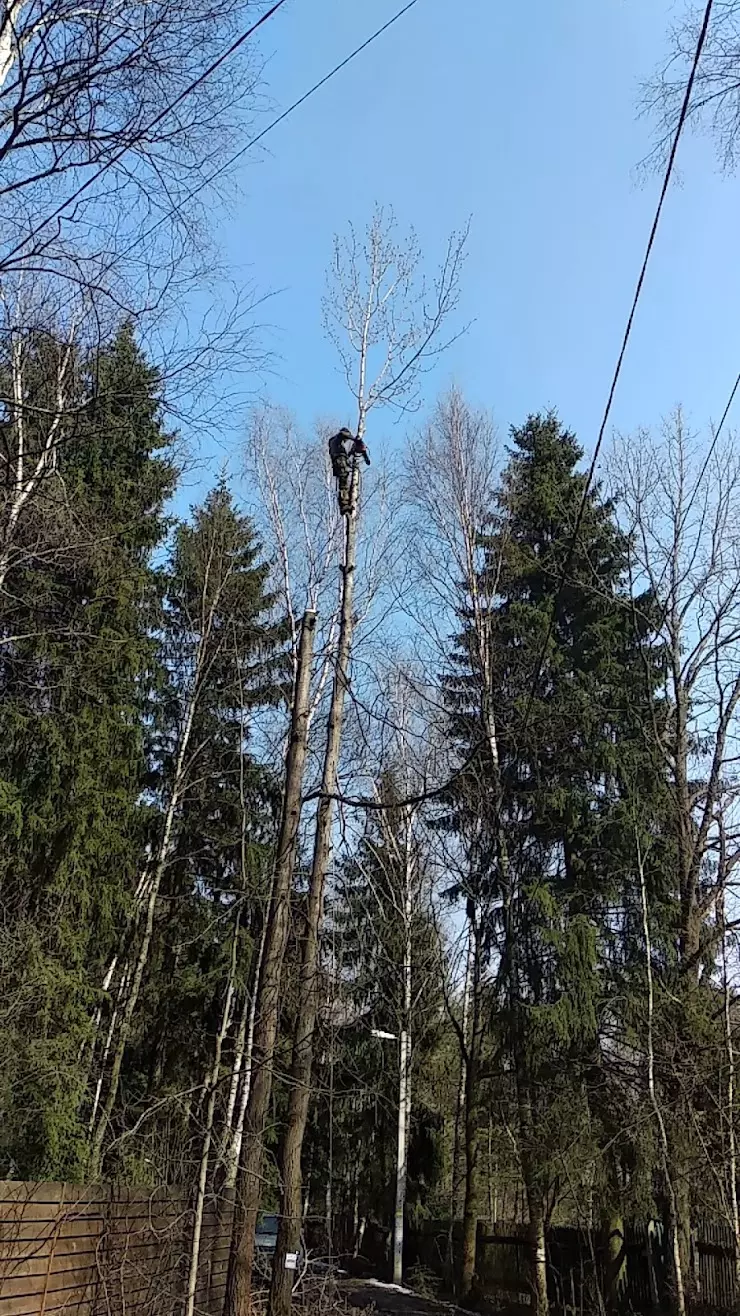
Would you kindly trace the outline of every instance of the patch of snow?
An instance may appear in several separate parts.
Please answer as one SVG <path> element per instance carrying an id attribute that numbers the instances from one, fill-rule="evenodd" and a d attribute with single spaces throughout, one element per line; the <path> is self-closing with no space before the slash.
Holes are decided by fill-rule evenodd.
<path id="1" fill-rule="evenodd" d="M 374 1278 L 363 1281 L 369 1286 L 380 1288 L 387 1291 L 392 1291 L 411 1296 L 418 1296 L 412 1289 L 394 1283 L 381 1281 Z"/>

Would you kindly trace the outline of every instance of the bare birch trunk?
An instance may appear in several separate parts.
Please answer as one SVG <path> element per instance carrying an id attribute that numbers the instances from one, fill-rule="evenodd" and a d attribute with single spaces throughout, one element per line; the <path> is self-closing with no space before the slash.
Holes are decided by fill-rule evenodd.
<path id="1" fill-rule="evenodd" d="M 668 1195 L 672 1255 L 674 1278 L 676 1316 L 685 1316 L 686 1310 L 684 1278 L 679 1233 L 679 1212 L 671 1170 L 668 1138 L 662 1110 L 656 1093 L 655 1078 L 653 1030 L 654 1022 L 654 992 L 652 968 L 652 950 L 646 885 L 642 852 L 639 839 L 636 833 L 636 849 L 640 887 L 648 996 L 647 1045 L 648 1093 L 658 1127 L 663 1171 Z"/>
<path id="2" fill-rule="evenodd" d="M 736 1302 L 740 1301 L 740 1209 L 738 1201 L 737 1182 L 738 1161 L 734 1111 L 736 1080 L 735 1050 L 732 1032 L 732 996 L 729 983 L 727 956 L 727 936 L 723 895 L 718 911 L 722 927 L 723 1016 L 727 1073 L 726 1101 L 728 1136 L 728 1160 L 727 1173 L 729 1185 L 731 1220 L 733 1235 L 733 1256 L 736 1292 Z"/>
<path id="3" fill-rule="evenodd" d="M 242 1090 L 241 1078 L 247 1052 L 247 1034 L 251 1009 L 254 999 L 254 980 L 251 989 L 245 989 L 244 998 L 241 1006 L 234 1045 L 234 1056 L 226 1107 L 224 1114 L 224 1132 L 220 1160 L 227 1166 L 231 1159 L 237 1113 L 237 1101 Z"/>
<path id="4" fill-rule="evenodd" d="M 530 1196 L 528 1193 L 529 1213 L 529 1231 L 532 1254 L 534 1290 L 533 1296 L 535 1308 L 539 1316 L 546 1316 L 549 1309 L 547 1286 L 547 1267 L 545 1221 L 545 1214 L 540 1193 L 536 1191 Z"/>
<path id="5" fill-rule="evenodd" d="M 412 909 L 412 859 L 410 817 L 407 817 L 406 838 L 404 906 L 404 945 L 403 978 L 404 988 L 403 1015 L 399 1047 L 399 1096 L 393 1253 L 393 1282 L 401 1285 L 403 1278 L 404 1220 L 407 1178 L 408 1144 L 411 1099 L 410 1072 L 411 1045 L 410 1032 L 412 1001 L 412 950 L 411 931 Z"/>
<path id="6" fill-rule="evenodd" d="M 231 1023 L 234 996 L 237 960 L 239 926 L 238 919 L 234 933 L 229 974 L 220 1024 L 215 1043 L 213 1065 L 206 1079 L 207 1100 L 204 1133 L 196 1192 L 185 1312 L 185 1316 L 194 1316 L 200 1254 L 200 1247 L 210 1152 L 213 1135 L 215 1109 L 220 1073 L 223 1044 Z"/>
<path id="7" fill-rule="evenodd" d="M 474 938 L 472 924 L 469 919 L 461 1028 L 460 1059 L 460 1074 L 456 1102 L 452 1164 L 452 1175 L 447 1248 L 447 1264 L 450 1278 L 456 1291 L 457 1279 L 454 1250 L 454 1225 L 458 1214 L 460 1180 L 459 1167 L 463 1125 L 465 1116 L 465 1106 L 467 1086 L 467 1073 L 469 1058 L 469 1034 L 472 974 L 474 954 Z"/>
<path id="8" fill-rule="evenodd" d="M 533 1305 L 537 1316 L 548 1316 L 547 1268 L 544 1201 L 538 1174 L 535 1149 L 536 1141 L 532 1103 L 532 1094 L 526 1055 L 526 1039 L 523 1028 L 518 946 L 518 933 L 514 895 L 507 863 L 504 902 L 504 909 L 507 967 L 507 989 L 510 1017 L 511 1039 L 514 1067 L 519 1133 L 519 1148 L 525 1192 L 528 1206 L 530 1257 L 530 1281 Z"/>
<path id="9" fill-rule="evenodd" d="M 404 1028 L 400 1033 L 399 1054 L 399 1104 L 397 1125 L 396 1181 L 393 1240 L 393 1283 L 402 1284 L 403 1274 L 404 1218 L 407 1171 L 409 1069 L 410 1041 L 408 1031 Z"/>
<path id="10" fill-rule="evenodd" d="M 285 1130 L 278 1158 L 282 1186 L 281 1214 L 273 1263 L 270 1302 L 271 1316 L 289 1316 L 292 1299 L 293 1271 L 286 1268 L 286 1258 L 298 1251 L 300 1246 L 302 1189 L 301 1152 L 309 1110 L 314 1035 L 319 999 L 319 943 L 325 884 L 331 853 L 334 801 L 332 797 L 336 792 L 344 707 L 354 626 L 353 608 L 359 492 L 359 471 L 355 462 L 352 473 L 351 509 L 346 519 L 346 529 L 338 651 L 330 705 L 320 798 L 317 814 L 307 913 L 307 924 L 301 964 L 299 996 L 300 1008 L 296 1025 L 291 1072 L 291 1090 Z"/>
<path id="11" fill-rule="evenodd" d="M 64 334 L 64 346 L 56 365 L 54 387 L 54 405 L 49 414 L 47 430 L 40 445 L 34 451 L 29 446 L 26 422 L 26 388 L 24 349 L 24 333 L 14 324 L 9 329 L 12 397 L 10 408 L 14 445 L 7 464 L 12 477 L 11 493 L 0 538 L 0 592 L 4 591 L 13 556 L 20 519 L 27 505 L 37 494 L 42 483 L 55 468 L 58 446 L 73 384 L 74 342 L 78 326 L 75 316 Z M 6 8 L 5 21 L 0 22 L 0 88 L 2 85 L 3 33 L 8 36 L 8 12 Z M 24 314 L 21 301 L 14 309 L 14 315 Z"/>
<path id="12" fill-rule="evenodd" d="M 192 692 L 188 705 L 177 755 L 173 785 L 166 813 L 162 838 L 146 905 L 146 920 L 116 1043 L 106 1099 L 100 1111 L 91 1140 L 89 1173 L 95 1181 L 100 1174 L 104 1141 L 117 1095 L 123 1059 L 135 1010 L 137 1005 L 151 944 L 157 899 L 173 843 L 174 823 L 184 784 L 187 756 L 196 708 L 202 655 L 202 646 L 199 652 Z"/>
<path id="13" fill-rule="evenodd" d="M 254 1007 L 265 942 L 266 919 L 263 915 L 257 956 L 253 958 L 250 967 L 250 987 L 246 989 L 238 1024 L 233 1064 L 224 1121 L 224 1131 L 217 1163 L 226 1163 L 225 1187 L 233 1189 L 237 1170 L 240 1144 L 235 1147 L 236 1130 L 234 1122 L 237 1100 L 241 1092 L 245 1093 L 244 1100 L 240 1104 L 239 1114 L 243 1123 L 243 1115 L 248 1096 L 251 1073 L 251 1056 L 254 1028 Z M 242 730 L 240 748 L 241 867 L 242 890 L 246 892 L 248 876 L 247 853 L 247 803 L 245 793 L 244 717 L 245 705 L 245 694 L 240 671 L 240 686 Z M 247 1069 L 244 1083 L 241 1076 L 246 1059 Z"/>
<path id="14" fill-rule="evenodd" d="M 258 986 L 264 954 L 268 923 L 265 918 L 260 938 L 258 954 L 252 981 L 251 991 L 244 1001 L 237 1038 L 234 1070 L 230 1087 L 225 1124 L 226 1145 L 224 1159 L 226 1169 L 225 1178 L 225 1188 L 235 1189 L 240 1157 L 246 1111 L 250 1093 L 251 1084 Z"/>
<path id="15" fill-rule="evenodd" d="M 471 972 L 470 1003 L 471 1024 L 467 1066 L 465 1075 L 464 1132 L 465 1191 L 463 1215 L 463 1231 L 461 1277 L 461 1298 L 467 1302 L 472 1296 L 477 1265 L 477 1238 L 480 1182 L 478 1121 L 478 1076 L 483 1024 L 480 985 L 481 962 L 480 927 L 471 915 L 471 934 L 473 945 Z"/>
<path id="16" fill-rule="evenodd" d="M 307 746 L 311 666 L 317 614 L 307 610 L 302 623 L 296 674 L 281 823 L 272 893 L 267 919 L 264 952 L 256 995 L 253 1055 L 238 1174 L 224 1316 L 250 1316 L 252 1276 L 256 1225 L 259 1208 L 264 1131 L 272 1087 L 272 1069 L 279 1019 L 282 970 L 288 934 L 291 890 L 298 845 L 302 801 L 301 796 Z"/>

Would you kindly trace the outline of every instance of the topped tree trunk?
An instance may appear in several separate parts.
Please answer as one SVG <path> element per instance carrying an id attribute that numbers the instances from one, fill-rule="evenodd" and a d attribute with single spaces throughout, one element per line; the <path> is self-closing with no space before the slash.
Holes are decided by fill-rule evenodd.
<path id="1" fill-rule="evenodd" d="M 272 1069 L 278 1030 L 283 961 L 288 938 L 291 888 L 296 859 L 302 802 L 301 797 L 308 735 L 310 682 L 316 615 L 308 611 L 303 619 L 293 697 L 291 725 L 281 823 L 265 940 L 259 976 L 250 1087 L 236 1188 L 236 1194 L 227 1283 L 226 1316 L 250 1316 L 255 1237 L 260 1198 L 264 1132 L 272 1088 Z"/>
<path id="2" fill-rule="evenodd" d="M 345 553 L 343 562 L 339 645 L 330 706 L 321 787 L 321 797 L 318 806 L 305 932 L 299 982 L 299 1009 L 293 1048 L 287 1121 L 279 1155 L 279 1167 L 283 1190 L 277 1244 L 273 1262 L 270 1302 L 271 1316 L 286 1316 L 290 1312 L 295 1271 L 292 1259 L 299 1252 L 303 1209 L 301 1155 L 310 1105 L 314 1034 L 320 998 L 320 933 L 326 878 L 331 857 L 333 820 L 343 716 L 353 632 L 353 603 L 356 556 L 359 480 L 359 470 L 355 464 L 352 475 L 350 512 L 346 518 Z"/>
<path id="3" fill-rule="evenodd" d="M 420 256 L 413 234 L 403 245 L 396 241 L 394 216 L 378 210 L 369 226 L 364 246 L 359 245 L 353 230 L 345 241 L 336 240 L 329 295 L 324 304 L 326 328 L 338 351 L 357 414 L 356 439 L 363 443 L 369 411 L 380 405 L 403 407 L 414 400 L 421 370 L 441 349 L 438 333 L 457 304 L 459 275 L 466 235 L 451 236 L 432 302 L 428 304 L 418 272 Z M 352 464 L 342 572 L 339 640 L 331 696 L 308 901 L 307 924 L 301 964 L 299 1009 L 295 1027 L 289 1110 L 278 1156 L 282 1185 L 280 1222 L 270 1290 L 270 1316 L 289 1316 L 292 1299 L 292 1259 L 300 1244 L 302 1205 L 301 1155 L 310 1105 L 314 1039 L 319 996 L 320 936 L 327 871 L 329 866 L 344 709 L 354 630 L 353 600 L 355 583 L 360 477 L 357 456 Z M 371 356 L 380 351 L 377 374 L 372 374 Z"/>

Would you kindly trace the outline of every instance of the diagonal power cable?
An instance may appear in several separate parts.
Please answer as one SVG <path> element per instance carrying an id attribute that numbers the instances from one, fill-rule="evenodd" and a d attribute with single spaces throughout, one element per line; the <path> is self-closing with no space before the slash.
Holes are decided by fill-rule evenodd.
<path id="1" fill-rule="evenodd" d="M 224 173 L 336 76 L 415 6 L 420 0 L 410 0 L 353 50 L 230 157 L 199 183 L 197 187 L 183 198 L 182 204 L 186 204 Z M 64 210 L 92 185 L 106 169 L 118 163 L 128 149 L 147 134 L 189 94 L 199 85 L 286 1 L 279 0 L 248 32 L 244 33 L 216 61 L 145 129 L 138 138 L 129 143 L 115 156 L 104 165 L 29 234 L 2 261 L 6 264 L 22 251 L 24 247 L 48 225 L 63 214 Z M 128 250 L 128 254 L 155 232 L 167 219 L 167 215 L 163 215 L 132 243 Z"/>
<path id="2" fill-rule="evenodd" d="M 404 15 L 417 4 L 419 0 L 411 0 L 376 30 L 298 98 L 203 180 L 183 200 L 182 204 L 186 204 L 228 170 L 251 149 L 259 143 L 373 43 Z M 148 238 L 167 221 L 167 215 L 163 215 L 132 243 L 126 254 Z"/>
<path id="3" fill-rule="evenodd" d="M 524 736 L 538 689 L 544 663 L 555 625 L 557 605 L 568 578 L 607 426 L 645 280 L 676 158 L 680 140 L 687 118 L 695 80 L 706 38 L 713 7 L 713 0 L 707 1 L 689 76 L 666 167 L 662 186 L 632 302 L 598 435 L 566 557 L 551 607 L 548 629 L 538 659 L 520 731 L 520 740 Z"/>
<path id="4" fill-rule="evenodd" d="M 65 210 L 87 192 L 94 183 L 111 168 L 118 164 L 131 148 L 147 138 L 152 131 L 234 54 L 288 1 L 277 0 L 268 10 L 248 28 L 239 34 L 223 52 L 217 57 L 148 123 L 97 169 L 72 193 L 30 231 L 2 261 L 6 265 L 49 225 L 62 216 Z"/>

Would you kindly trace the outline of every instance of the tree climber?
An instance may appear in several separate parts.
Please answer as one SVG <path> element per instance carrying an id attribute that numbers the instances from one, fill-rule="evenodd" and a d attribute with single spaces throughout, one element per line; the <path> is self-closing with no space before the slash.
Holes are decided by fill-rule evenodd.
<path id="1" fill-rule="evenodd" d="M 329 440 L 329 450 L 332 466 L 332 472 L 337 482 L 339 507 L 341 515 L 349 515 L 351 508 L 351 488 L 355 457 L 362 456 L 366 463 L 370 465 L 370 459 L 366 446 L 362 440 L 354 436 L 348 428 L 344 427 Z"/>
<path id="2" fill-rule="evenodd" d="M 333 477 L 337 480 L 339 508 L 342 515 L 348 514 L 350 509 L 350 481 L 351 473 L 347 445 L 354 442 L 353 434 L 345 426 L 329 440 L 329 452 L 331 460 Z"/>
<path id="3" fill-rule="evenodd" d="M 370 466 L 370 458 L 368 450 L 363 440 L 358 437 L 353 439 L 352 447 L 350 454 L 352 457 L 357 456 L 362 456 L 366 464 Z"/>

